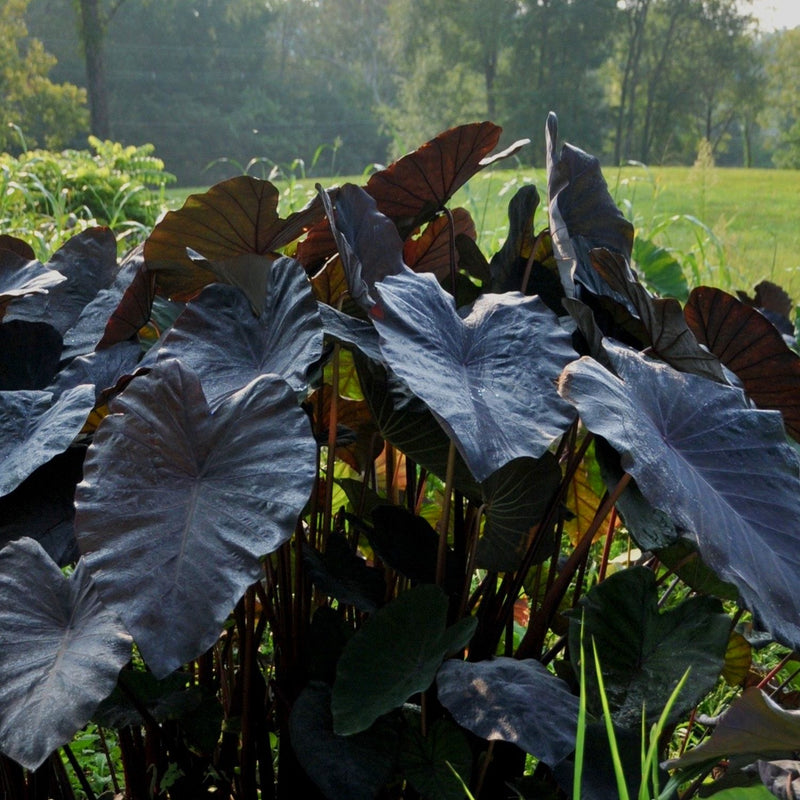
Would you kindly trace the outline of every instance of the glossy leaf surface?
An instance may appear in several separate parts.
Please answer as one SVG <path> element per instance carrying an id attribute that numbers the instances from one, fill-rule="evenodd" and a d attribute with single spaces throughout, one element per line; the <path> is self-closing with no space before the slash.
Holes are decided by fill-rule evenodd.
<path id="1" fill-rule="evenodd" d="M 23 539 L 0 550 L 0 670 L 4 678 L 0 686 L 0 750 L 28 768 L 35 769 L 58 747 L 65 743 L 87 722 L 97 706 L 113 689 L 120 670 L 131 656 L 131 640 L 115 616 L 102 605 L 87 570 L 82 562 L 70 578 L 66 578 L 37 543 L 30 539 Z"/>
<path id="2" fill-rule="evenodd" d="M 52 288 L 65 281 L 67 277 L 60 273 L 22 255 L 7 249 L 0 248 L 0 320 L 3 318 L 7 304 L 17 298 L 32 294 L 45 294 Z"/>
<path id="3" fill-rule="evenodd" d="M 609 342 L 605 346 L 618 377 L 586 356 L 566 368 L 558 390 L 578 408 L 582 421 L 593 433 L 604 438 L 621 454 L 622 469 L 630 473 L 650 504 L 667 512 L 675 524 L 691 533 L 705 561 L 724 579 L 736 585 L 747 606 L 754 609 L 762 623 L 780 640 L 791 646 L 800 647 L 800 599 L 796 590 L 800 551 L 797 523 L 800 518 L 800 481 L 797 456 L 786 442 L 780 414 L 749 408 L 741 392 L 695 375 L 678 372 L 663 364 Z"/>
<path id="4" fill-rule="evenodd" d="M 176 357 L 199 375 L 206 397 L 211 405 L 263 374 L 272 373 L 279 375 L 298 392 L 304 387 L 309 366 L 321 357 L 323 333 L 319 313 L 304 271 L 296 260 L 281 258 L 271 263 L 262 312 L 257 318 L 242 291 L 233 286 L 217 284 L 206 287 L 196 299 L 190 302 L 165 337 L 158 353 L 158 363 Z"/>
<path id="5" fill-rule="evenodd" d="M 519 294 L 487 295 L 480 297 L 465 316 L 457 314 L 452 298 L 440 287 L 432 275 L 417 275 L 407 271 L 376 284 L 381 306 L 371 313 L 381 337 L 380 347 L 388 364 L 429 407 L 452 438 L 476 479 L 481 481 L 516 457 L 540 457 L 556 437 L 570 425 L 575 415 L 558 397 L 553 385 L 564 366 L 574 358 L 569 335 L 561 330 L 554 315 L 538 297 L 526 298 Z"/>
<path id="6" fill-rule="evenodd" d="M 195 375 L 175 361 L 160 364 L 145 378 L 135 380 L 112 404 L 110 413 L 98 430 L 85 462 L 84 479 L 77 491 L 76 535 L 104 602 L 120 614 L 156 677 L 162 677 L 206 650 L 215 641 L 229 612 L 247 587 L 260 575 L 259 558 L 273 551 L 292 535 L 297 517 L 310 494 L 314 476 L 315 446 L 306 416 L 298 406 L 292 388 L 274 376 L 261 377 L 220 404 L 212 415 Z"/>

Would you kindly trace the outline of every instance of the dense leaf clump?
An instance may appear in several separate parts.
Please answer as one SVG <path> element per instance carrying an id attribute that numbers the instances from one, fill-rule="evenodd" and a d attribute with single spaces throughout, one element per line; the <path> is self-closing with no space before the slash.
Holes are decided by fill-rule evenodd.
<path id="1" fill-rule="evenodd" d="M 14 798 L 46 779 L 60 797 L 72 794 L 57 748 L 75 764 L 68 742 L 86 722 L 116 730 L 129 797 L 271 796 L 456 798 L 468 787 L 479 797 L 539 797 L 579 791 L 586 797 L 613 797 L 620 780 L 644 792 L 666 777 L 657 762 L 675 754 L 657 734 L 691 717 L 722 682 L 753 683 L 750 639 L 800 649 L 800 461 L 787 436 L 796 436 L 798 357 L 765 315 L 736 297 L 698 286 L 685 304 L 651 294 L 632 267 L 633 229 L 612 202 L 596 159 L 568 145 L 558 149 L 555 117 L 548 119 L 548 228 L 533 230 L 538 191 L 525 188 L 509 203 L 509 240 L 490 260 L 478 250 L 468 212 L 447 207 L 453 192 L 479 170 L 524 144 L 491 156 L 501 130 L 487 121 L 447 131 L 359 186 L 324 189 L 302 210 L 281 218 L 275 186 L 247 177 L 224 181 L 161 220 L 143 246 L 118 263 L 115 238 L 98 227 L 72 238 L 44 265 L 16 239 L 0 242 L 0 403 L 2 407 L 0 506 L 0 785 Z M 793 714 L 750 690 L 729 711 L 741 727 L 781 719 L 779 747 L 743 746 L 725 718 L 709 742 L 666 765 L 675 772 L 662 797 L 728 755 L 774 758 L 797 749 Z M 779 760 L 757 773 L 732 760 L 724 781 L 777 782 L 792 771 Z"/>

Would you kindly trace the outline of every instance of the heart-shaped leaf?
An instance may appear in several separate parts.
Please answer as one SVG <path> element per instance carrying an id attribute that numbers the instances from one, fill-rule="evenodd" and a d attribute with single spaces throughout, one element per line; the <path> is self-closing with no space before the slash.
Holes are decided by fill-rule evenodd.
<path id="1" fill-rule="evenodd" d="M 569 687 L 537 661 L 500 657 L 488 661 L 470 662 L 451 660 L 444 663 L 437 676 L 438 695 L 441 702 L 459 724 L 484 739 L 511 742 L 551 766 L 563 760 L 574 750 L 578 716 L 578 698 L 570 692 Z"/>
<path id="2" fill-rule="evenodd" d="M 331 691 L 327 685 L 312 682 L 303 690 L 293 706 L 289 722 L 289 730 L 293 748 L 303 768 L 329 800 L 344 798 L 355 800 L 372 800 L 391 775 L 395 762 L 399 736 L 397 730 L 389 721 L 379 720 L 368 730 L 352 736 L 343 736 L 334 732 L 331 710 Z"/>
<path id="3" fill-rule="evenodd" d="M 659 612 L 657 588 L 653 571 L 639 567 L 633 567 L 615 573 L 593 588 L 581 601 L 581 608 L 573 613 L 569 633 L 570 653 L 577 675 L 581 653 L 581 625 L 585 642 L 593 642 L 601 665 L 606 694 L 614 722 L 622 728 L 640 729 L 643 707 L 648 726 L 657 720 L 688 667 L 691 671 L 670 715 L 673 721 L 693 706 L 713 688 L 723 667 L 731 624 L 719 601 L 713 598 L 694 596 L 663 612 Z M 594 670 L 586 667 L 588 709 L 599 719 L 603 711 Z M 583 656 L 591 661 L 590 648 Z"/>
<path id="4" fill-rule="evenodd" d="M 800 441 L 800 357 L 788 347 L 778 330 L 760 313 L 726 292 L 712 287 L 697 287 L 692 291 L 684 311 L 687 323 L 700 343 L 708 347 L 741 381 L 748 394 L 759 407 L 781 411 L 788 432 L 795 440 Z"/>
<path id="5" fill-rule="evenodd" d="M 0 672 L 4 676 L 0 686 L 0 750 L 29 769 L 35 769 L 57 748 L 69 740 L 89 719 L 100 701 L 112 691 L 120 670 L 130 657 L 131 641 L 114 615 L 102 605 L 85 566 L 81 561 L 71 577 L 66 578 L 38 544 L 29 538 L 5 546 L 0 553 Z"/>
<path id="6" fill-rule="evenodd" d="M 64 393 L 54 403 L 52 393 L 48 391 L 28 391 L 0 392 L 0 497 L 12 491 L 37 468 L 68 448 L 80 431 L 94 404 L 94 387 L 90 385 L 80 385 Z"/>
<path id="7" fill-rule="evenodd" d="M 235 287 L 223 284 L 207 286 L 194 301 L 190 302 L 163 340 L 157 357 L 158 363 L 176 357 L 199 375 L 205 395 L 211 405 L 263 374 L 278 374 L 298 392 L 306 386 L 308 367 L 321 357 L 323 333 L 317 303 L 313 297 L 307 277 L 299 263 L 289 258 L 279 258 L 270 265 L 268 282 L 261 315 L 255 316 L 245 295 Z"/>
<path id="8" fill-rule="evenodd" d="M 429 407 L 456 444 L 474 476 L 481 481 L 513 459 L 521 457 L 539 458 L 572 421 L 575 415 L 558 397 L 553 385 L 564 366 L 574 358 L 569 335 L 558 326 L 554 315 L 538 297 L 525 297 L 520 294 L 483 295 L 463 317 L 456 312 L 452 297 L 445 292 L 432 275 L 417 275 L 407 270 L 375 284 L 381 303 L 371 314 L 381 337 L 380 346 L 387 363 Z"/>
<path id="9" fill-rule="evenodd" d="M 464 648 L 474 632 L 477 622 L 476 618 L 468 617 L 446 629 L 448 600 L 440 588 L 430 585 L 421 585 L 404 593 L 378 611 L 349 641 L 339 660 L 331 701 L 335 732 L 344 735 L 357 733 L 367 729 L 383 714 L 403 704 L 411 695 L 429 688 L 445 656 Z M 366 673 L 371 677 L 368 683 L 363 680 Z"/>
<path id="10" fill-rule="evenodd" d="M 522 458 L 513 460 L 492 475 L 482 484 L 483 498 L 486 508 L 486 521 L 476 554 L 476 567 L 497 572 L 514 570 L 518 568 L 536 532 L 534 527 L 541 519 L 561 481 L 561 472 L 557 459 L 549 452 L 538 459 Z M 548 547 L 547 556 L 553 551 Z"/>
<path id="11" fill-rule="evenodd" d="M 682 302 L 688 298 L 689 288 L 681 266 L 671 250 L 660 247 L 650 240 L 637 236 L 633 242 L 632 258 L 639 272 L 649 287 L 663 297 L 672 297 Z"/>
<path id="12" fill-rule="evenodd" d="M 314 477 L 316 447 L 306 417 L 289 385 L 274 376 L 264 376 L 226 399 L 211 413 L 196 376 L 174 360 L 157 365 L 146 378 L 137 379 L 111 404 L 111 413 L 101 424 L 87 455 L 83 479 L 76 492 L 76 536 L 105 603 L 119 612 L 156 677 L 162 677 L 207 649 L 215 641 L 229 613 L 247 586 L 260 576 L 260 558 L 276 549 L 292 535 L 298 515 L 310 495 Z"/>
<path id="13" fill-rule="evenodd" d="M 167 213 L 145 242 L 144 253 L 147 268 L 156 274 L 158 288 L 161 293 L 179 300 L 188 300 L 204 286 L 219 279 L 214 273 L 194 263 L 187 253 L 187 248 L 195 251 L 209 261 L 224 261 L 240 254 L 276 255 L 275 251 L 299 237 L 308 227 L 322 217 L 322 206 L 316 201 L 285 219 L 278 217 L 279 190 L 272 183 L 247 176 L 240 176 L 219 183 L 204 193 L 189 196 L 180 210 Z"/>
<path id="14" fill-rule="evenodd" d="M 376 199 L 379 210 L 394 221 L 403 237 L 434 217 L 462 185 L 484 166 L 482 162 L 498 142 L 502 129 L 493 123 L 487 121 L 459 126 L 443 132 L 413 152 L 402 157 L 384 170 L 374 173 L 367 182 L 366 191 Z"/>
<path id="15" fill-rule="evenodd" d="M 146 268 L 140 246 L 123 262 L 118 279 L 133 273 L 118 303 L 108 318 L 103 334 L 97 345 L 97 349 L 102 349 L 135 336 L 140 329 L 145 326 L 150 318 L 155 292 L 155 275 Z"/>
<path id="16" fill-rule="evenodd" d="M 112 284 L 117 271 L 117 247 L 114 235 L 108 228 L 96 227 L 85 230 L 71 238 L 57 250 L 47 265 L 48 269 L 56 271 L 67 278 L 50 289 L 46 295 L 30 295 L 14 304 L 13 308 L 8 309 L 8 318 L 48 322 L 63 335 L 75 324 L 84 308 L 94 299 L 99 292 Z"/>
<path id="17" fill-rule="evenodd" d="M 633 238 L 633 227 L 616 206 L 609 192 L 601 171 L 598 159 L 566 143 L 558 155 L 557 151 L 557 118 L 551 111 L 546 124 L 548 182 L 550 229 L 554 253 L 558 263 L 563 287 L 568 297 L 575 296 L 574 281 L 578 280 L 597 295 L 597 278 L 589 263 L 588 253 L 592 248 L 605 247 L 630 259 Z"/>
<path id="18" fill-rule="evenodd" d="M 704 559 L 722 579 L 735 583 L 748 607 L 752 608 L 775 637 L 793 647 L 800 646 L 800 595 L 797 591 L 797 575 L 800 568 L 800 537 L 796 528 L 800 515 L 800 482 L 797 456 L 787 442 L 779 413 L 750 408 L 740 391 L 691 374 L 679 372 L 633 351 L 605 342 L 616 376 L 587 356 L 568 366 L 561 379 L 558 391 L 576 405 L 587 429 L 606 439 L 622 456 L 622 468 L 633 476 L 648 503 L 667 512 L 675 524 L 692 533 Z"/>
<path id="19" fill-rule="evenodd" d="M 508 205 L 509 231 L 503 246 L 491 259 L 491 288 L 492 292 L 523 291 L 522 283 L 526 260 L 532 249 L 534 241 L 533 223 L 536 210 L 539 206 L 540 198 L 538 191 L 532 183 L 520 188 L 514 195 Z"/>

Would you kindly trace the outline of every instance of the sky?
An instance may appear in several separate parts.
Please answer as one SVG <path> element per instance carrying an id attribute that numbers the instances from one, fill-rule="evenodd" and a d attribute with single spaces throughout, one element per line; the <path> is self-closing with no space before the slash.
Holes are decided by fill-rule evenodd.
<path id="1" fill-rule="evenodd" d="M 784 28 L 793 28 L 800 25 L 800 0 L 753 0 L 751 5 L 744 4 L 744 9 L 758 18 L 761 24 L 761 28 L 766 31 Z"/>

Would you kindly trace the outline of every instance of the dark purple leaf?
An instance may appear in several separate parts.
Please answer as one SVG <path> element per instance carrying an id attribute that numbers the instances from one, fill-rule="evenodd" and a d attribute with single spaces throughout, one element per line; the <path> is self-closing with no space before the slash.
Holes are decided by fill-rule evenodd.
<path id="1" fill-rule="evenodd" d="M 567 685 L 537 661 L 496 658 L 489 661 L 469 662 L 454 660 L 445 661 L 437 675 L 438 696 L 441 703 L 464 728 L 485 739 L 511 742 L 551 766 L 560 762 L 574 750 L 578 716 L 578 698 L 571 693 Z"/>
<path id="2" fill-rule="evenodd" d="M 0 675 L 0 750 L 28 768 L 35 769 L 58 747 L 67 742 L 87 722 L 98 705 L 114 688 L 119 671 L 131 656 L 131 641 L 115 616 L 102 605 L 85 565 L 81 562 L 72 576 L 67 579 L 37 543 L 30 539 L 23 539 L 5 547 L 0 553 Z"/>
<path id="3" fill-rule="evenodd" d="M 574 296 L 574 281 L 578 281 L 599 295 L 597 277 L 589 262 L 588 253 L 593 248 L 604 247 L 630 259 L 633 239 L 633 226 L 622 214 L 610 196 L 598 159 L 568 144 L 563 145 L 560 156 L 557 152 L 557 121 L 554 113 L 548 116 L 546 129 L 547 141 L 547 160 L 550 230 L 554 252 L 565 291 L 569 297 Z"/>
<path id="4" fill-rule="evenodd" d="M 746 603 L 776 638 L 793 647 L 800 647 L 800 595 L 797 576 L 800 571 L 800 481 L 797 455 L 787 443 L 780 414 L 751 408 L 741 391 L 689 373 L 678 372 L 662 363 L 607 341 L 605 346 L 617 376 L 587 356 L 568 366 L 558 386 L 563 396 L 575 404 L 586 427 L 609 442 L 621 455 L 621 467 L 632 475 L 649 504 L 666 512 L 675 524 L 691 533 L 705 561 L 721 578 L 736 585 Z"/>
<path id="5" fill-rule="evenodd" d="M 84 479 L 76 492 L 76 536 L 105 603 L 120 614 L 156 677 L 162 677 L 213 645 L 233 605 L 261 572 L 260 559 L 289 539 L 313 485 L 316 448 L 305 413 L 298 407 L 294 390 L 276 376 L 263 376 L 226 399 L 211 414 L 197 377 L 176 361 L 159 363 L 148 376 L 131 382 L 126 391 L 112 402 L 111 413 L 99 427 L 84 465 Z"/>
<path id="6" fill-rule="evenodd" d="M 75 358 L 57 375 L 55 380 L 48 388 L 57 399 L 66 391 L 80 384 L 93 384 L 95 388 L 95 396 L 98 401 L 104 391 L 115 386 L 121 377 L 134 372 L 141 356 L 141 347 L 137 342 L 123 341 L 106 349 L 92 352 L 88 355 Z"/>
<path id="7" fill-rule="evenodd" d="M 18 298 L 33 294 L 46 295 L 48 291 L 67 279 L 64 275 L 39 263 L 31 252 L 30 256 L 0 247 L 0 320 L 2 320 L 8 303 Z"/>
<path id="8" fill-rule="evenodd" d="M 63 335 L 75 324 L 84 309 L 100 291 L 111 285 L 117 272 L 117 250 L 115 236 L 108 228 L 96 227 L 87 230 L 71 238 L 54 254 L 47 267 L 65 276 L 67 280 L 59 283 L 45 295 L 31 295 L 15 303 L 7 312 L 8 318 L 48 322 Z"/>
<path id="9" fill-rule="evenodd" d="M 24 258 L 27 261 L 36 261 L 35 251 L 26 241 L 8 234 L 0 234 L 0 250 L 9 251 Z M 0 258 L 6 257 L 3 253 Z"/>
<path id="10" fill-rule="evenodd" d="M 554 315 L 538 297 L 525 297 L 520 294 L 484 295 L 463 316 L 456 312 L 452 297 L 443 290 L 432 275 L 419 275 L 406 271 L 375 284 L 380 301 L 371 314 L 381 337 L 380 347 L 388 364 L 430 408 L 457 446 L 476 479 L 482 480 L 516 457 L 540 457 L 550 445 L 571 423 L 575 416 L 558 396 L 553 385 L 564 366 L 574 358 L 569 335 L 560 328 Z"/>
<path id="11" fill-rule="evenodd" d="M 262 314 L 256 318 L 245 295 L 235 287 L 223 284 L 207 286 L 194 301 L 190 302 L 165 337 L 157 356 L 159 362 L 176 357 L 199 375 L 208 402 L 213 406 L 223 398 L 261 375 L 268 373 L 278 374 L 298 392 L 306 385 L 308 368 L 322 355 L 323 333 L 318 307 L 305 273 L 299 263 L 289 258 L 280 258 L 270 264 Z"/>
<path id="12" fill-rule="evenodd" d="M 24 390 L 10 392 L 0 392 L 0 497 L 10 493 L 36 469 L 67 449 L 81 430 L 94 404 L 94 387 L 90 385 L 80 385 L 64 393 L 54 403 L 52 392 Z"/>

